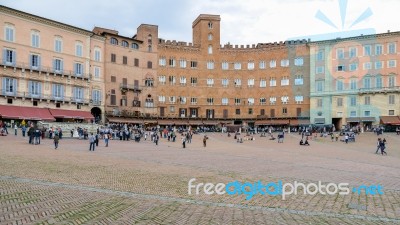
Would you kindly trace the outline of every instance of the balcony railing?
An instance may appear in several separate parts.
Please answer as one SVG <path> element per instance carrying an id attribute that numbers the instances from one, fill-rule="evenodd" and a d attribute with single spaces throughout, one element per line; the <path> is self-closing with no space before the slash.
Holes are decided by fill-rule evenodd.
<path id="1" fill-rule="evenodd" d="M 91 104 L 95 106 L 99 106 L 102 102 L 98 100 L 93 100 L 89 98 L 79 98 L 68 96 L 60 96 L 58 97 L 53 95 L 43 94 L 34 94 L 27 92 L 9 92 L 2 89 L 0 89 L 0 96 L 10 97 L 27 99 L 42 100 L 48 100 L 58 102 L 67 102 L 85 104 Z"/>
<path id="2" fill-rule="evenodd" d="M 143 90 L 137 85 L 127 84 L 121 83 L 120 86 L 121 91 L 129 91 L 140 92 Z"/>
<path id="3" fill-rule="evenodd" d="M 381 93 L 396 92 L 400 92 L 400 86 L 393 86 L 391 87 L 383 87 L 367 88 L 360 88 L 359 91 L 360 94 L 369 93 Z"/>
<path id="4" fill-rule="evenodd" d="M 6 68 L 8 67 L 17 69 L 18 68 L 26 72 L 31 72 L 35 71 L 39 72 L 46 73 L 63 76 L 85 79 L 91 79 L 91 74 L 86 74 L 84 73 L 80 74 L 76 74 L 75 71 L 67 70 L 55 70 L 55 69 L 51 67 L 41 66 L 30 66 L 29 64 L 25 63 L 18 62 L 14 63 L 5 63 L 2 61 L 0 61 L 0 65 Z"/>

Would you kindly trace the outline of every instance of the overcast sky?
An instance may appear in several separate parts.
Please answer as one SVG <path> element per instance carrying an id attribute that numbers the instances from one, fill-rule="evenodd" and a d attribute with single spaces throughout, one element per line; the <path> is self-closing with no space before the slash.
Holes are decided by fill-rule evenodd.
<path id="1" fill-rule="evenodd" d="M 192 23 L 199 14 L 216 14 L 221 16 L 221 44 L 229 43 L 234 44 L 253 44 L 287 40 L 296 37 L 304 37 L 313 35 L 312 41 L 325 34 L 331 34 L 327 37 L 335 38 L 350 30 L 372 30 L 378 33 L 400 30 L 400 0 L 341 0 L 342 11 L 339 6 L 339 0 L 111 0 L 3 0 L 1 4 L 6 6 L 92 31 L 94 26 L 98 26 L 118 30 L 121 35 L 132 36 L 136 33 L 136 28 L 142 23 L 158 25 L 159 29 L 159 37 L 168 40 L 192 42 Z M 359 22 L 349 28 L 360 17 Z M 317 13 L 319 18 L 326 17 L 323 21 L 317 18 Z M 355 33 L 364 33 L 368 31 L 358 31 Z M 327 19 L 331 21 L 329 25 Z"/>

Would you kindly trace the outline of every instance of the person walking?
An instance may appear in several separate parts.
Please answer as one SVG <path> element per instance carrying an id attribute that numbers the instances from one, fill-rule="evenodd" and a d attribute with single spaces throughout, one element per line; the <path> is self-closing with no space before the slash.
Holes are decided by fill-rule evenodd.
<path id="1" fill-rule="evenodd" d="M 154 137 L 154 141 L 156 145 L 158 145 L 159 137 L 157 134 L 157 132 Z"/>
<path id="2" fill-rule="evenodd" d="M 99 134 L 95 134 L 95 141 L 96 147 L 98 147 L 99 139 Z"/>
<path id="3" fill-rule="evenodd" d="M 92 146 L 93 148 L 93 152 L 95 149 L 95 138 L 92 132 L 89 138 L 90 144 L 89 152 L 90 151 L 92 151 Z"/>
<path id="4" fill-rule="evenodd" d="M 345 136 L 345 143 L 348 144 L 349 136 L 347 133 Z"/>
<path id="5" fill-rule="evenodd" d="M 184 137 L 182 139 L 182 143 L 184 149 L 186 146 L 186 138 Z"/>
<path id="6" fill-rule="evenodd" d="M 26 134 L 26 129 L 27 129 L 25 125 L 21 127 L 23 128 L 21 128 L 22 130 L 22 134 L 24 138 Z"/>
<path id="7" fill-rule="evenodd" d="M 17 135 L 18 127 L 16 123 L 14 126 L 15 134 L 16 137 Z"/>
<path id="8" fill-rule="evenodd" d="M 203 146 L 206 147 L 206 143 L 208 138 L 206 135 L 204 135 L 203 140 Z"/>
<path id="9" fill-rule="evenodd" d="M 378 153 L 380 149 L 381 143 L 381 138 L 378 138 L 377 141 L 377 148 L 375 154 L 379 154 Z"/>
<path id="10" fill-rule="evenodd" d="M 383 154 L 387 155 L 386 151 L 385 153 L 386 144 L 386 140 L 384 139 L 380 141 L 380 147 L 382 156 Z"/>
<path id="11" fill-rule="evenodd" d="M 109 139 L 109 134 L 106 134 L 104 135 L 105 145 L 106 143 L 105 147 L 108 147 Z"/>
<path id="12" fill-rule="evenodd" d="M 59 138 L 60 140 L 59 135 L 55 135 L 53 141 L 54 139 L 54 143 L 55 149 L 57 149 L 59 144 Z"/>

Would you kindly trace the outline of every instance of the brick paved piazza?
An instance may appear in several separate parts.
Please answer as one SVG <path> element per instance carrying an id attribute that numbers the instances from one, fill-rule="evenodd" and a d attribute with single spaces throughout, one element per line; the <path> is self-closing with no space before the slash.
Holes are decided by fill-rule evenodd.
<path id="1" fill-rule="evenodd" d="M 393 134 L 384 134 L 388 142 L 388 156 L 375 155 L 376 136 L 369 134 L 359 135 L 356 143 L 331 142 L 329 138 L 320 138 L 311 141 L 311 147 L 298 146 L 299 136 L 295 134 L 288 134 L 283 145 L 257 136 L 255 141 L 246 141 L 241 145 L 233 139 L 219 133 L 209 134 L 207 148 L 203 147 L 201 141 L 202 135 L 196 135 L 192 144 L 188 144 L 188 148 L 183 150 L 179 142 L 173 143 L 161 138 L 161 143 L 157 146 L 148 141 L 138 143 L 113 140 L 107 149 L 102 141 L 95 152 L 88 152 L 88 142 L 82 140 L 62 139 L 58 150 L 53 149 L 51 140 L 47 139 L 40 145 L 28 145 L 26 140 L 19 136 L 0 137 L 0 224 L 400 224 L 400 137 Z M 196 182 L 227 183 L 236 180 L 244 182 L 260 180 L 266 182 L 282 180 L 284 182 L 348 182 L 350 186 L 379 184 L 384 187 L 384 194 L 371 196 L 353 193 L 349 195 L 292 195 L 283 200 L 281 196 L 268 196 L 256 195 L 250 200 L 246 200 L 244 195 L 188 195 L 188 182 L 190 178 L 197 178 Z"/>

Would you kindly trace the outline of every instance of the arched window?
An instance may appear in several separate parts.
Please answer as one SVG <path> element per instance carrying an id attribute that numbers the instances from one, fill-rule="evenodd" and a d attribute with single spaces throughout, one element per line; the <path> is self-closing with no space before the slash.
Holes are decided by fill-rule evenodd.
<path id="1" fill-rule="evenodd" d="M 134 49 L 139 49 L 139 45 L 136 43 L 132 43 L 131 47 Z"/>
<path id="2" fill-rule="evenodd" d="M 210 42 L 213 38 L 213 35 L 211 34 L 212 33 L 208 34 L 208 39 Z"/>
<path id="3" fill-rule="evenodd" d="M 209 22 L 208 24 L 208 28 L 211 29 L 213 28 L 213 26 L 212 22 Z"/>
<path id="4" fill-rule="evenodd" d="M 148 44 L 152 44 L 152 36 L 150 33 L 148 36 Z"/>
<path id="5" fill-rule="evenodd" d="M 148 47 L 148 52 L 152 52 L 152 46 L 150 44 Z"/>
<path id="6" fill-rule="evenodd" d="M 115 38 L 111 38 L 110 43 L 114 45 L 118 45 L 118 40 Z"/>
<path id="7" fill-rule="evenodd" d="M 123 40 L 121 44 L 123 47 L 129 47 L 129 45 L 127 41 Z"/>
<path id="8" fill-rule="evenodd" d="M 212 54 L 213 52 L 212 46 L 210 44 L 208 47 L 208 54 Z"/>

